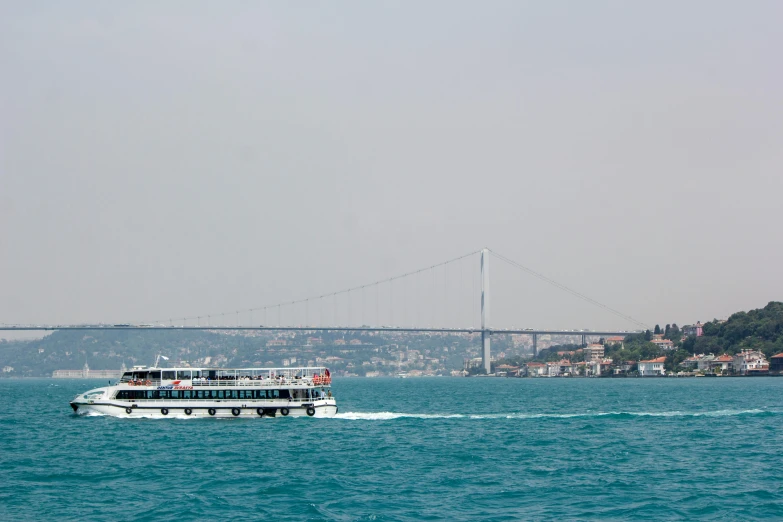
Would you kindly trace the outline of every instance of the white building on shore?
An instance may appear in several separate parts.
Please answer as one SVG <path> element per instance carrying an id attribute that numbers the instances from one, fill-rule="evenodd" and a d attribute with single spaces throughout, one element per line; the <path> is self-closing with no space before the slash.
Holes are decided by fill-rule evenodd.
<path id="1" fill-rule="evenodd" d="M 740 375 L 745 375 L 767 371 L 769 368 L 769 364 L 762 352 L 754 350 L 742 350 L 741 352 L 733 357 L 733 370 Z"/>
<path id="2" fill-rule="evenodd" d="M 666 357 L 659 357 L 654 359 L 639 361 L 638 366 L 638 372 L 640 376 L 661 376 L 665 375 L 665 370 L 664 366 Z"/>
<path id="3" fill-rule="evenodd" d="M 53 378 L 93 378 L 97 379 L 98 378 L 119 379 L 125 370 L 125 368 L 118 370 L 91 370 L 86 362 L 84 368 L 79 370 L 55 370 L 52 375 Z"/>

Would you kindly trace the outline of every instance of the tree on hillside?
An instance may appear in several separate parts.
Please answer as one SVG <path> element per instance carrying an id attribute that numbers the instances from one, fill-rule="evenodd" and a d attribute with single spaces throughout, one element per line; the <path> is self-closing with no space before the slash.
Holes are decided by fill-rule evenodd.
<path id="1" fill-rule="evenodd" d="M 667 371 L 681 371 L 685 369 L 681 367 L 682 360 L 683 362 L 690 354 L 686 351 L 682 349 L 679 349 L 668 352 L 666 355 L 665 367 Z"/>
<path id="2" fill-rule="evenodd" d="M 761 350 L 767 357 L 783 352 L 783 302 L 769 302 L 765 308 L 736 313 L 730 316 L 728 320 L 722 322 L 715 320 L 703 325 L 703 335 L 684 345 L 686 350 L 698 353 L 724 353 L 734 354 L 743 349 Z"/>
<path id="3" fill-rule="evenodd" d="M 679 328 L 675 322 L 670 328 L 667 324 L 667 330 L 664 338 L 674 341 L 675 343 L 679 342 L 679 341 L 682 336 L 681 332 Z"/>
<path id="4" fill-rule="evenodd" d="M 656 335 L 660 334 L 661 332 L 660 326 L 657 323 L 654 328 L 654 332 L 652 332 Z"/>

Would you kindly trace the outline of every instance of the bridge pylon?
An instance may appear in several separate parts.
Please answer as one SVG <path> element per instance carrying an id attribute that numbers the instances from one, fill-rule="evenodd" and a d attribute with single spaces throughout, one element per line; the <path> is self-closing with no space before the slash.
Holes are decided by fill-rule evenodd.
<path id="1" fill-rule="evenodd" d="M 481 251 L 481 319 L 482 341 L 482 363 L 486 374 L 491 373 L 491 333 L 488 329 L 490 316 L 489 295 L 489 249 L 485 248 Z"/>

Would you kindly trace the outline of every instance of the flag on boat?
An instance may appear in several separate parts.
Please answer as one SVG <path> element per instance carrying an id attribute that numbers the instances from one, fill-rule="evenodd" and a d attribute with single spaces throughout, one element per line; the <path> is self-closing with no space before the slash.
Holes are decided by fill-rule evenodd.
<path id="1" fill-rule="evenodd" d="M 166 356 L 162 355 L 160 357 L 163 359 L 168 361 L 170 359 Z"/>

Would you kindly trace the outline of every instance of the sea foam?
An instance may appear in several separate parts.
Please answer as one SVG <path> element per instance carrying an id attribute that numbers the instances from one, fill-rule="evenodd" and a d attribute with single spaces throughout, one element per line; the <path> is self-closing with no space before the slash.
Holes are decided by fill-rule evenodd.
<path id="1" fill-rule="evenodd" d="M 679 411 L 637 412 L 627 411 L 595 412 L 553 413 L 522 413 L 518 412 L 508 413 L 474 414 L 444 414 L 434 413 L 430 414 L 395 412 L 386 411 L 382 412 L 349 412 L 339 413 L 333 418 L 344 420 L 386 421 L 406 418 L 419 419 L 508 419 L 530 420 L 539 419 L 558 419 L 604 417 L 695 417 L 722 417 L 744 415 L 777 414 L 781 412 L 758 409 L 748 409 L 746 410 L 724 410 L 693 412 Z"/>

